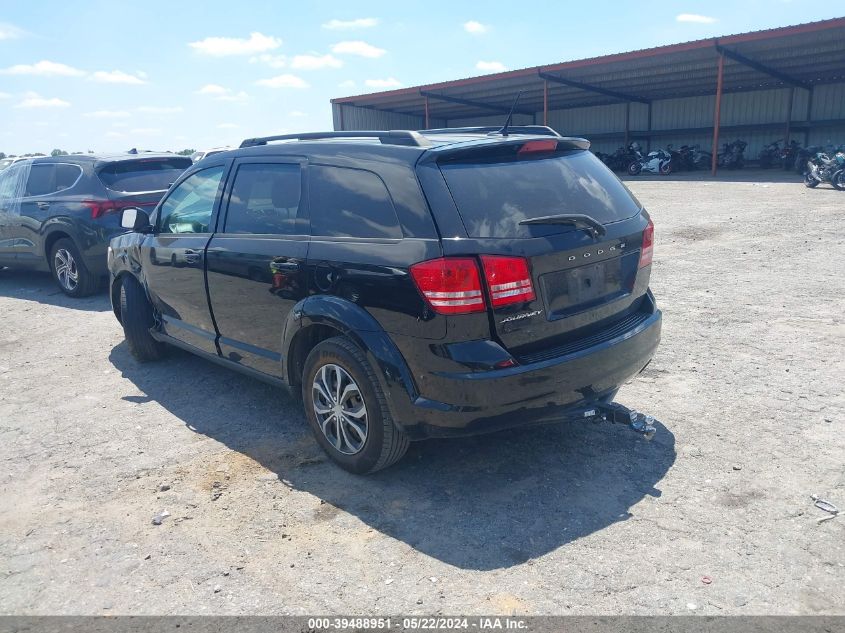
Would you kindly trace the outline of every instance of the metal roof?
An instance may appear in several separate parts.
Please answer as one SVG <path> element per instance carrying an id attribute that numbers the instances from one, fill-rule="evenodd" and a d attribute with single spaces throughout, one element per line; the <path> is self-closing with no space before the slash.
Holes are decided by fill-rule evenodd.
<path id="1" fill-rule="evenodd" d="M 348 105 L 424 117 L 427 99 L 430 118 L 446 120 L 508 112 L 516 92 L 523 91 L 516 112 L 531 114 L 543 111 L 545 89 L 549 111 L 630 101 L 648 103 L 654 100 L 712 94 L 716 92 L 717 64 L 720 55 L 724 55 L 724 92 L 739 92 L 792 86 L 810 89 L 813 85 L 845 81 L 845 17 L 822 21 L 700 40 L 450 81 L 368 94 L 332 99 L 333 104 Z"/>

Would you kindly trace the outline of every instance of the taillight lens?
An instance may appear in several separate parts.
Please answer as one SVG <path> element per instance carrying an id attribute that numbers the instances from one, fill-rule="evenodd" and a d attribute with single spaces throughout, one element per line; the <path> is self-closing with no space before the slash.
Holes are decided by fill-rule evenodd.
<path id="1" fill-rule="evenodd" d="M 448 315 L 482 312 L 486 309 L 484 302 L 478 268 L 474 258 L 441 258 L 415 264 L 410 267 L 412 278 L 432 309 L 439 314 Z"/>
<path id="2" fill-rule="evenodd" d="M 511 304 L 532 301 L 536 298 L 527 260 L 521 257 L 496 256 L 482 255 L 481 258 L 485 276 L 489 291 L 492 304 L 494 308 L 506 306 Z"/>
<path id="3" fill-rule="evenodd" d="M 649 219 L 648 224 L 643 233 L 643 237 L 641 253 L 639 263 L 639 268 L 651 265 L 653 257 L 654 235 L 654 226 L 652 220 Z"/>
<path id="4" fill-rule="evenodd" d="M 118 202 L 110 200 L 83 200 L 82 204 L 89 207 L 92 219 L 98 219 L 108 214 L 118 213 L 124 209 L 130 207 L 142 207 L 155 206 L 156 202 L 136 202 L 132 201 Z"/>

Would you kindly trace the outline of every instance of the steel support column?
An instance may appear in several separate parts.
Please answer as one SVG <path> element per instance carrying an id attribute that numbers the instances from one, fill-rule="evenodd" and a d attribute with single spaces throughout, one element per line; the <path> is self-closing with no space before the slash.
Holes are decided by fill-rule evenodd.
<path id="1" fill-rule="evenodd" d="M 340 130 L 343 131 L 345 130 L 344 121 L 344 106 L 343 104 L 339 104 L 338 109 L 339 107 L 339 122 Z"/>
<path id="2" fill-rule="evenodd" d="M 430 123 L 429 104 L 429 97 L 425 95 L 424 100 L 424 125 L 425 129 L 431 129 Z"/>
<path id="3" fill-rule="evenodd" d="M 647 144 L 647 153 L 651 151 L 651 144 L 652 138 L 651 139 L 652 126 L 652 106 L 651 101 L 648 105 L 647 120 L 647 129 L 648 133 Z"/>
<path id="4" fill-rule="evenodd" d="M 807 124 L 805 135 L 804 143 L 805 147 L 809 147 L 810 130 L 810 126 L 812 111 L 813 94 L 813 90 L 812 85 L 808 90 L 807 106 L 806 111 L 806 115 L 805 120 Z"/>
<path id="5" fill-rule="evenodd" d="M 630 102 L 626 102 L 625 115 L 624 143 L 625 147 L 627 148 L 629 144 L 630 130 Z"/>
<path id="6" fill-rule="evenodd" d="M 788 93 L 788 98 L 786 118 L 786 123 L 784 141 L 784 145 L 785 147 L 789 145 L 791 128 L 792 112 L 793 108 L 794 94 L 794 87 L 791 87 Z"/>
<path id="7" fill-rule="evenodd" d="M 716 91 L 714 113 L 713 138 L 711 170 L 711 174 L 715 176 L 717 172 L 720 122 L 720 114 L 723 85 L 724 61 L 724 55 L 721 51 L 719 54 Z"/>
<path id="8" fill-rule="evenodd" d="M 548 110 L 549 88 L 549 84 L 548 80 L 544 79 L 543 108 L 543 125 L 548 127 Z"/>

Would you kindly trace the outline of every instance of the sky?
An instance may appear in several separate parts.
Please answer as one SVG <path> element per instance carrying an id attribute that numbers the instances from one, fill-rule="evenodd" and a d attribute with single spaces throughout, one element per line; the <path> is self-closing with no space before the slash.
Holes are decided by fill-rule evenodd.
<path id="1" fill-rule="evenodd" d="M 160 150 L 200 149 L 239 144 L 245 137 L 332 129 L 331 98 L 448 80 L 710 37 L 827 19 L 845 14 L 842 5 L 781 0 L 639 1 L 635 3 L 595 1 L 478 2 L 429 0 L 425 2 L 233 0 L 123 2 L 119 0 L 3 2 L 0 6 L 0 151 L 10 154 L 52 151 L 118 151 L 132 148 Z"/>

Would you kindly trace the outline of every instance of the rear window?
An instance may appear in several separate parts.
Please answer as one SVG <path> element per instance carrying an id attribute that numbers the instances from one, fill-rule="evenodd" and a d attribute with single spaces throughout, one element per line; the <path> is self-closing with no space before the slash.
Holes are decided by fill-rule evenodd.
<path id="1" fill-rule="evenodd" d="M 162 191 L 167 189 L 185 169 L 193 164 L 189 157 L 174 157 L 159 159 L 143 159 L 122 161 L 106 164 L 98 173 L 100 179 L 106 187 L 114 191 L 133 193 L 152 191 Z"/>
<path id="2" fill-rule="evenodd" d="M 513 145 L 492 156 L 480 155 L 441 161 L 440 167 L 470 237 L 477 238 L 504 238 L 535 237 L 573 230 L 570 225 L 542 225 L 520 226 L 521 221 L 538 217 L 569 213 L 586 214 L 604 224 L 632 217 L 638 213 L 641 206 L 620 180 L 589 151 L 576 150 L 520 156 Z"/>

